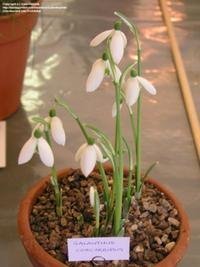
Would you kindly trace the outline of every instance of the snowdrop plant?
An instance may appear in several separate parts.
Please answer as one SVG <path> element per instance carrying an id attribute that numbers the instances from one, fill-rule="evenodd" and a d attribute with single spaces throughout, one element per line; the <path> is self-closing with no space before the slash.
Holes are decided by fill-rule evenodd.
<path id="1" fill-rule="evenodd" d="M 156 164 L 151 165 L 143 177 L 141 171 L 141 110 L 142 88 L 152 95 L 156 95 L 156 90 L 152 84 L 141 75 L 141 45 L 137 28 L 123 14 L 115 12 L 119 18 L 114 25 L 114 29 L 105 31 L 93 38 L 90 44 L 93 47 L 100 45 L 103 41 L 106 44 L 101 57 L 94 62 L 86 82 L 86 91 L 90 93 L 93 92 L 99 88 L 105 76 L 110 77 L 114 87 L 115 93 L 114 103 L 112 109 L 112 116 L 115 120 L 115 138 L 114 145 L 104 132 L 93 126 L 81 122 L 79 118 L 72 110 L 65 101 L 56 99 L 57 104 L 65 108 L 76 121 L 85 137 L 87 142 L 81 146 L 76 154 L 76 160 L 80 162 L 82 172 L 87 177 L 94 168 L 96 163 L 100 172 L 104 189 L 104 206 L 106 210 L 106 218 L 102 224 L 100 229 L 94 233 L 105 234 L 110 226 L 114 235 L 122 235 L 124 220 L 126 218 L 131 202 L 132 195 L 138 200 L 141 196 L 143 181 L 149 172 Z M 137 52 L 137 61 L 128 65 L 122 72 L 118 65 L 124 54 L 124 50 L 127 44 L 127 39 L 125 35 L 121 30 L 122 22 L 127 26 L 133 35 L 136 42 Z M 134 147 L 129 145 L 123 134 L 121 122 L 121 110 L 124 104 L 127 107 L 133 133 Z M 105 172 L 102 164 L 106 158 L 111 162 L 113 169 L 113 185 L 109 186 L 108 178 Z M 129 161 L 129 173 L 127 186 L 124 185 L 124 164 L 125 152 L 127 152 Z M 90 203 L 94 209 L 94 188 L 90 188 Z M 133 104 L 137 105 L 137 117 L 134 116 L 133 108 Z M 97 225 L 99 225 L 99 213 L 94 212 L 96 219 Z M 134 151 L 135 157 L 132 156 Z"/>
<path id="2" fill-rule="evenodd" d="M 97 187 L 91 186 L 89 193 L 90 204 L 94 211 L 95 222 L 94 235 L 108 235 L 112 234 L 116 236 L 124 235 L 124 223 L 130 207 L 133 195 L 138 200 L 141 196 L 143 183 L 150 170 L 156 165 L 152 164 L 143 176 L 141 170 L 141 112 L 142 88 L 152 95 L 156 95 L 156 90 L 152 84 L 141 75 L 141 47 L 138 30 L 134 24 L 120 12 L 114 12 L 119 20 L 116 21 L 113 29 L 105 31 L 94 37 L 90 44 L 93 47 L 97 46 L 104 42 L 105 46 L 101 57 L 94 62 L 86 82 L 86 91 L 90 93 L 93 92 L 99 88 L 105 76 L 111 78 L 115 93 L 114 103 L 112 107 L 112 116 L 115 121 L 115 138 L 114 142 L 101 130 L 94 126 L 83 122 L 70 106 L 64 100 L 55 98 L 55 107 L 63 107 L 67 112 L 77 123 L 85 139 L 85 143 L 78 148 L 75 156 L 75 160 L 80 163 L 80 167 L 84 176 L 88 177 L 97 165 L 102 181 L 104 192 L 97 192 Z M 38 152 L 41 159 L 44 164 L 51 168 L 51 181 L 54 188 L 56 203 L 56 209 L 59 216 L 62 214 L 62 193 L 58 183 L 52 152 L 51 137 L 59 144 L 65 145 L 65 135 L 61 121 L 56 115 L 55 108 L 49 112 L 49 118 L 34 118 L 37 125 L 31 137 L 21 150 L 19 157 L 19 164 L 25 163 L 31 159 L 33 153 Z M 137 58 L 136 62 L 129 64 L 121 71 L 118 65 L 123 57 L 125 48 L 127 44 L 127 39 L 125 35 L 121 30 L 122 24 L 125 24 L 133 35 L 136 42 Z M 128 114 L 133 134 L 133 141 L 131 146 L 123 135 L 121 111 L 124 105 L 127 107 Z M 103 165 L 104 161 L 110 161 L 113 170 L 111 183 Z M 125 159 L 126 153 L 128 156 L 128 165 L 129 175 L 124 179 L 124 171 Z M 101 218 L 101 213 L 102 207 L 106 215 Z M 133 108 L 136 104 L 137 111 L 135 116 Z M 40 144 L 43 143 L 42 150 Z M 47 150 L 45 154 L 43 150 Z"/>
<path id="3" fill-rule="evenodd" d="M 45 118 L 34 118 L 33 120 L 37 123 L 34 129 L 33 129 L 31 137 L 28 140 L 23 146 L 19 154 L 18 161 L 18 165 L 23 164 L 29 162 L 35 153 L 40 155 L 39 156 L 44 165 L 51 168 L 51 183 L 53 187 L 54 191 L 56 207 L 56 211 L 58 216 L 62 216 L 62 191 L 59 187 L 58 181 L 57 179 L 57 175 L 54 163 L 54 156 L 52 150 L 52 138 L 56 143 L 64 146 L 66 138 L 65 133 L 62 122 L 60 118 L 56 116 L 56 112 L 54 108 L 49 111 L 49 116 Z"/>

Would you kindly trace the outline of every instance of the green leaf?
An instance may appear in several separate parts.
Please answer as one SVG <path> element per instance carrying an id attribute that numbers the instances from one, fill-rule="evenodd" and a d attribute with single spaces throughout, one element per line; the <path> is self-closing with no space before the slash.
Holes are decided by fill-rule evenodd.
<path id="1" fill-rule="evenodd" d="M 96 189 L 95 188 L 94 197 L 94 210 L 96 223 L 95 226 L 95 236 L 98 236 L 99 234 L 100 218 L 100 202 L 98 193 Z"/>
<path id="2" fill-rule="evenodd" d="M 157 164 L 158 166 L 159 162 L 157 161 L 155 162 L 151 165 L 150 166 L 147 170 L 145 174 L 144 174 L 142 178 L 143 182 L 147 179 L 148 175 Z"/>

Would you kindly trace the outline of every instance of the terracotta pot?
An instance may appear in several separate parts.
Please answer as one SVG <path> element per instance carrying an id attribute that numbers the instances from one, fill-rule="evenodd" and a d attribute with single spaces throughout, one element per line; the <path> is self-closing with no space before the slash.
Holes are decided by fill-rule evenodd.
<path id="1" fill-rule="evenodd" d="M 0 120 L 5 118 L 9 116 L 16 111 L 20 104 L 20 99 L 22 88 L 24 75 L 28 53 L 30 40 L 31 32 L 37 21 L 38 13 L 28 13 L 19 13 L 11 15 L 0 16 L 0 56 L 1 60 L 0 69 Z"/>
<path id="2" fill-rule="evenodd" d="M 29 220 L 29 216 L 32 210 L 32 208 L 37 198 L 44 190 L 49 182 L 49 175 L 48 177 L 43 178 L 30 189 L 22 201 L 20 205 L 18 216 L 18 226 L 20 237 L 28 256 L 34 267 L 66 267 L 66 265 L 57 260 L 47 253 L 38 243 L 35 239 L 33 234 L 30 228 Z M 189 239 L 189 225 L 187 216 L 181 205 L 174 195 L 171 192 L 158 182 L 152 179 L 148 180 L 157 187 L 160 191 L 164 192 L 167 196 L 174 204 L 179 213 L 181 222 L 180 234 L 176 244 L 171 252 L 167 257 L 157 264 L 155 264 L 155 267 L 175 267 L 183 256 L 187 247 Z M 59 172 L 59 177 L 72 173 L 72 169 L 66 169 Z M 110 167 L 106 167 L 105 169 L 110 169 Z"/>

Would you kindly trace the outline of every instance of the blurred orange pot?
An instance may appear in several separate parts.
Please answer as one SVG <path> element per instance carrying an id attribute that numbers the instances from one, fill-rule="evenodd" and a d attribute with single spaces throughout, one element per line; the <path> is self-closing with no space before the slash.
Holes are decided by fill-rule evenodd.
<path id="1" fill-rule="evenodd" d="M 29 47 L 31 32 L 37 21 L 38 13 L 33 13 L 28 12 L 24 13 L 18 13 L 4 16 L 0 16 L 0 57 L 1 61 L 0 68 L 0 120 L 5 118 L 9 116 L 19 108 L 20 102 L 20 98 L 21 94 L 26 63 Z"/>

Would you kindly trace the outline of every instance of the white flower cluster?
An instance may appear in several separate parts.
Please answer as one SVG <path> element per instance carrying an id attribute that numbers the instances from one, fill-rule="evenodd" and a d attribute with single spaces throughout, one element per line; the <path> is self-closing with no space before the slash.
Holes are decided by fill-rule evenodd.
<path id="1" fill-rule="evenodd" d="M 119 83 L 122 75 L 121 71 L 118 66 L 122 59 L 124 54 L 124 50 L 127 44 L 127 39 L 124 33 L 120 30 L 121 24 L 120 22 L 116 22 L 114 28 L 103 32 L 99 34 L 91 41 L 90 45 L 93 47 L 97 46 L 101 43 L 106 40 L 108 41 L 111 57 L 110 59 L 106 51 L 101 58 L 97 59 L 94 63 L 92 67 L 86 83 L 86 92 L 94 92 L 101 84 L 106 74 L 110 75 L 115 83 Z M 23 164 L 29 161 L 33 157 L 34 153 L 38 153 L 41 160 L 47 167 L 54 167 L 54 156 L 50 144 L 45 137 L 45 127 L 49 127 L 50 132 L 52 137 L 55 142 L 61 145 L 65 145 L 66 138 L 62 122 L 55 114 L 45 119 L 46 124 L 38 123 L 34 129 L 31 136 L 21 149 L 18 160 L 18 164 Z M 142 87 L 152 95 L 156 95 L 156 90 L 152 84 L 144 78 L 140 76 L 132 69 L 131 76 L 121 85 L 124 92 L 124 97 L 120 103 L 120 109 L 122 105 L 124 99 L 129 107 L 136 103 L 140 93 L 141 87 Z M 91 143 L 87 140 L 89 142 L 82 145 L 78 150 L 75 156 L 75 160 L 80 162 L 82 173 L 87 177 L 94 169 L 96 162 L 104 162 L 103 154 L 97 144 Z M 114 103 L 112 109 L 112 116 L 115 117 L 117 112 L 116 109 L 116 103 Z M 111 60 L 113 63 L 111 66 Z"/>
<path id="2" fill-rule="evenodd" d="M 115 64 L 115 81 L 118 82 L 121 76 L 121 72 L 118 66 L 117 66 L 120 62 L 123 57 L 125 48 L 127 44 L 127 39 L 124 33 L 119 29 L 119 25 L 115 28 L 117 29 L 107 30 L 99 34 L 91 41 L 90 45 L 93 47 L 97 46 L 101 43 L 107 39 L 110 39 L 110 50 L 113 60 Z M 141 86 L 148 92 L 153 95 L 156 95 L 156 90 L 150 82 L 144 78 L 137 75 L 137 73 L 127 79 L 123 86 L 125 96 L 125 100 L 126 104 L 130 107 L 137 102 L 139 96 Z M 99 87 L 103 80 L 107 69 L 114 81 L 108 59 L 104 55 L 101 59 L 97 59 L 94 63 L 92 67 L 86 83 L 86 92 L 93 92 Z M 116 104 L 114 103 L 112 110 L 112 117 L 116 116 Z"/>
<path id="3" fill-rule="evenodd" d="M 33 129 L 31 137 L 28 140 L 23 146 L 20 152 L 18 159 L 18 164 L 22 164 L 26 163 L 32 159 L 34 153 L 38 153 L 41 160 L 47 167 L 53 167 L 54 163 L 54 158 L 52 150 L 50 145 L 43 136 L 45 129 L 44 125 L 38 123 L 34 129 Z M 92 144 L 90 145 L 86 143 L 81 146 L 76 153 L 75 158 L 76 161 L 80 161 L 80 165 L 82 173 L 87 177 L 93 170 L 95 166 L 97 161 L 100 162 L 104 162 L 103 154 L 97 144 Z M 52 137 L 55 142 L 60 145 L 65 145 L 66 138 L 65 133 L 62 122 L 57 116 L 52 116 L 54 117 L 49 117 L 44 120 L 48 123 Z"/>
<path id="4" fill-rule="evenodd" d="M 43 134 L 45 130 L 45 128 L 42 124 L 38 123 L 34 129 L 33 129 L 31 137 L 28 140 L 23 146 L 20 152 L 18 159 L 18 164 L 22 164 L 26 163 L 31 160 L 34 154 L 34 153 L 38 153 L 41 160 L 45 165 L 49 167 L 53 167 L 54 163 L 54 158 L 52 150 L 49 144 L 43 136 Z M 49 125 L 52 137 L 55 142 L 59 144 L 64 146 L 66 141 L 65 130 L 64 132 L 62 121 L 56 116 L 52 116 L 54 117 L 49 117 L 45 119 L 45 121 L 50 124 Z"/>

